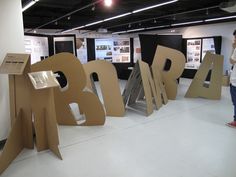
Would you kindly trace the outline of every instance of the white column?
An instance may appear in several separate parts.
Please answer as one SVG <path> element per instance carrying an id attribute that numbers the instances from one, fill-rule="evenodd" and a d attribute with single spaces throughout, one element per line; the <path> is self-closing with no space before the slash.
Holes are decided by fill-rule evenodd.
<path id="1" fill-rule="evenodd" d="M 1 64 L 7 52 L 8 53 L 24 53 L 24 37 L 23 24 L 21 0 L 0 0 L 0 62 Z M 9 102 L 8 79 L 7 75 L 2 75 L 1 73 L 0 78 L 0 141 L 6 138 L 8 135 L 10 124 Z"/>

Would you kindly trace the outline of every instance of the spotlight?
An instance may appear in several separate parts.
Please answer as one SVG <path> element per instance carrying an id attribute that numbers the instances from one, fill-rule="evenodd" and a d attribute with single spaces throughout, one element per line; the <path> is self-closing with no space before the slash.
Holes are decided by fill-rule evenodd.
<path id="1" fill-rule="evenodd" d="M 105 6 L 110 7 L 112 4 L 112 0 L 104 0 L 104 2 Z"/>
<path id="2" fill-rule="evenodd" d="M 69 16 L 68 15 L 67 20 L 70 20 L 71 18 L 71 16 Z"/>
<path id="3" fill-rule="evenodd" d="M 95 11 L 96 8 L 95 5 L 90 9 L 93 11 Z"/>

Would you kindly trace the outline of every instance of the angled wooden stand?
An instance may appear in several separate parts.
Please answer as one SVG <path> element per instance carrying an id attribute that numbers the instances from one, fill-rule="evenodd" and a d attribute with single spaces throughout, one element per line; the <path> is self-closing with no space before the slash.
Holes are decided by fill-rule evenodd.
<path id="1" fill-rule="evenodd" d="M 2 153 L 0 157 L 0 175 L 16 157 L 20 153 L 23 148 L 30 148 L 32 149 L 34 145 L 33 140 L 33 135 L 32 116 L 30 100 L 30 81 L 27 74 L 30 70 L 30 54 L 7 54 L 3 61 L 3 62 L 0 68 L 0 73 L 9 75 L 9 85 L 10 103 L 10 107 L 11 125 L 12 125 L 10 133 L 5 145 Z"/>
<path id="2" fill-rule="evenodd" d="M 51 82 L 47 82 L 46 86 L 43 85 L 43 88 L 49 88 L 41 91 L 37 91 L 33 89 L 29 78 L 27 74 L 30 72 L 30 55 L 26 54 L 7 54 L 0 68 L 0 73 L 9 74 L 10 105 L 10 111 L 12 127 L 9 135 L 0 157 L 0 175 L 4 171 L 17 156 L 24 148 L 29 148 L 33 149 L 34 145 L 33 138 L 33 130 L 32 113 L 31 108 L 33 108 L 34 114 L 34 121 L 37 145 L 38 151 L 49 149 L 53 151 L 60 159 L 62 158 L 58 148 L 59 143 L 56 123 L 54 101 L 52 90 L 50 87 L 53 87 Z M 59 86 L 58 82 L 56 86 Z"/>
<path id="3" fill-rule="evenodd" d="M 33 113 L 36 138 L 36 146 L 38 151 L 42 151 L 48 149 L 49 149 L 57 156 L 61 159 L 62 159 L 62 157 L 58 148 L 59 142 L 58 134 L 56 117 L 55 106 L 54 102 L 53 87 L 59 87 L 59 84 L 53 75 L 52 71 L 41 71 L 43 72 L 29 73 L 28 74 L 32 83 L 34 87 L 31 92 L 32 106 Z"/>

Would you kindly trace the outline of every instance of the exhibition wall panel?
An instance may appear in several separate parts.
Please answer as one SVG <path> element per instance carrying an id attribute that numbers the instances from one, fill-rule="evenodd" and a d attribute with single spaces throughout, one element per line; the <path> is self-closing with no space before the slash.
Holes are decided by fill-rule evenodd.
<path id="1" fill-rule="evenodd" d="M 23 53 L 24 51 L 24 38 L 23 25 L 22 12 L 21 1 L 19 0 L 1 0 L 0 3 L 0 22 L 1 26 L 0 37 L 0 61 L 2 62 L 4 58 L 7 53 L 14 52 Z M 0 141 L 6 138 L 8 134 L 10 125 L 9 104 L 8 80 L 8 77 L 5 75 L 1 75 L 0 78 L 0 88 L 1 92 L 0 97 L 0 110 L 1 114 L 0 121 Z"/>
<path id="2" fill-rule="evenodd" d="M 222 38 L 221 36 L 213 36 L 211 37 L 205 37 L 191 38 L 187 38 L 183 39 L 183 53 L 185 54 L 186 58 L 185 70 L 184 71 L 182 75 L 182 77 L 187 78 L 192 78 L 194 77 L 202 62 L 207 51 L 213 54 L 221 54 L 221 50 Z M 210 70 L 206 80 L 209 80 L 211 71 Z"/>
<path id="3" fill-rule="evenodd" d="M 233 32 L 236 28 L 236 23 L 234 22 L 226 22 L 224 23 L 219 23 L 215 24 L 203 25 L 187 27 L 181 27 L 177 28 L 160 30 L 145 32 L 145 34 L 179 34 L 183 36 L 183 38 L 197 38 L 201 37 L 218 36 L 222 36 L 221 53 L 224 57 L 224 73 L 231 68 L 231 64 L 229 62 L 229 58 L 231 54 L 232 48 L 233 36 Z M 174 33 L 171 31 L 175 31 Z"/>

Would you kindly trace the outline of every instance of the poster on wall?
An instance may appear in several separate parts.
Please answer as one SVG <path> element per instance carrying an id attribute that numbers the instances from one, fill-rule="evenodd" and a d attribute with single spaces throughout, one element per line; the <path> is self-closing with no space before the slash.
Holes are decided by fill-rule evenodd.
<path id="1" fill-rule="evenodd" d="M 55 37 L 53 38 L 54 50 L 54 54 L 55 54 L 63 52 L 68 52 L 74 54 L 76 57 L 75 46 L 75 40 L 74 36 L 64 36 L 62 37 Z"/>
<path id="2" fill-rule="evenodd" d="M 25 37 L 24 35 L 24 40 L 25 52 L 31 54 L 31 64 L 33 64 L 42 60 L 48 57 L 49 55 L 48 39 L 47 37 L 35 36 L 30 36 L 26 35 Z"/>
<path id="3" fill-rule="evenodd" d="M 113 49 L 112 62 L 115 63 L 129 63 L 130 61 L 130 39 L 128 38 L 124 39 L 113 39 Z"/>
<path id="4" fill-rule="evenodd" d="M 187 41 L 187 61 L 185 65 L 185 69 L 198 69 L 200 65 L 201 49 L 201 39 L 190 39 L 188 40 Z"/>
<path id="5" fill-rule="evenodd" d="M 112 52 L 113 40 L 111 39 L 95 39 L 95 54 L 96 60 L 103 60 L 110 61 L 111 63 L 112 59 Z"/>
<path id="6" fill-rule="evenodd" d="M 204 38 L 202 42 L 202 60 L 203 60 L 206 53 L 206 52 L 210 52 L 210 53 L 214 54 L 216 53 L 214 41 L 214 38 Z"/>
<path id="7" fill-rule="evenodd" d="M 140 59 L 141 59 L 141 47 L 139 38 L 134 38 L 134 43 L 133 41 L 134 48 L 134 52 L 133 50 L 134 56 L 134 63 L 138 62 L 136 61 Z"/>
<path id="8" fill-rule="evenodd" d="M 109 61 L 115 63 L 129 63 L 130 61 L 130 39 L 128 38 L 124 39 L 95 39 L 95 52 L 96 60 L 104 60 Z"/>
<path id="9" fill-rule="evenodd" d="M 77 57 L 80 61 L 82 64 L 87 63 L 87 57 L 88 59 L 87 54 L 87 43 L 85 38 L 76 38 L 76 43 Z"/>

